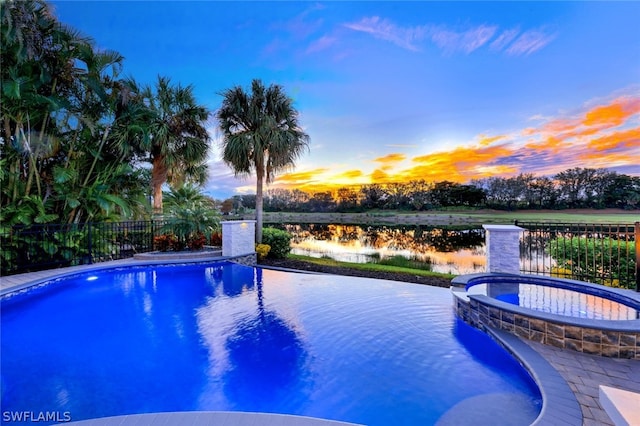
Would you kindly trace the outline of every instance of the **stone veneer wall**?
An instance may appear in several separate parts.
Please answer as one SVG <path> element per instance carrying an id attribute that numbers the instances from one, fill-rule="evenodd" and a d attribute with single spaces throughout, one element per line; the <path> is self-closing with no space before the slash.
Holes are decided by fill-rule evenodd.
<path id="1" fill-rule="evenodd" d="M 225 221 L 221 222 L 222 230 L 222 256 L 229 257 L 244 255 L 250 253 L 255 252 L 255 230 L 256 220 L 245 220 L 243 221 Z"/>
<path id="2" fill-rule="evenodd" d="M 229 261 L 240 264 L 250 266 L 255 266 L 257 263 L 257 255 L 255 252 L 249 254 L 238 256 L 232 258 L 228 258 Z"/>
<path id="3" fill-rule="evenodd" d="M 580 352 L 608 357 L 634 359 L 640 360 L 640 332 L 628 331 L 613 331 L 589 328 L 546 320 L 533 318 L 491 306 L 487 306 L 474 299 L 467 301 L 454 294 L 454 309 L 458 317 L 473 326 L 486 331 L 487 327 L 491 327 L 507 331 L 521 337 L 564 349 L 574 350 Z"/>
<path id="4" fill-rule="evenodd" d="M 520 257 L 520 235 L 525 229 L 512 225 L 482 225 L 485 230 L 486 262 L 486 268 L 487 272 L 492 272 L 519 273 L 520 265 L 519 261 Z"/>

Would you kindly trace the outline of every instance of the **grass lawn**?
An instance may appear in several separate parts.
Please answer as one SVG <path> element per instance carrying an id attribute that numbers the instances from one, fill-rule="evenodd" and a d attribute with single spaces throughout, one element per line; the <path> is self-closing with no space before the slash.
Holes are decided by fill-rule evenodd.
<path id="1" fill-rule="evenodd" d="M 473 213 L 448 213 L 452 215 L 459 215 L 463 217 L 471 217 L 488 222 L 503 222 L 507 221 L 514 222 L 515 220 L 524 221 L 557 222 L 586 223 L 610 223 L 631 224 L 640 220 L 640 212 L 638 211 L 631 213 L 626 212 L 622 213 L 612 213 L 606 210 L 597 210 L 587 211 L 582 210 L 578 211 L 532 211 L 510 212 L 495 212 L 487 213 L 483 212 Z"/>
<path id="2" fill-rule="evenodd" d="M 489 224 L 513 224 L 515 220 L 524 221 L 580 223 L 594 224 L 598 223 L 629 224 L 640 221 L 640 211 L 629 211 L 610 209 L 601 210 L 579 209 L 581 210 L 535 211 L 518 211 L 512 212 L 489 210 L 462 210 L 440 211 L 411 212 L 399 211 L 373 211 L 361 213 L 308 213 L 286 212 L 264 212 L 264 223 L 321 223 L 354 224 L 428 225 L 437 226 L 457 226 Z M 254 215 L 245 215 L 247 219 Z"/>
<path id="3" fill-rule="evenodd" d="M 430 277 L 435 277 L 444 278 L 449 280 L 455 277 L 456 275 L 439 273 L 426 270 L 392 265 L 372 263 L 359 263 L 343 262 L 328 258 L 318 258 L 307 256 L 290 254 L 286 257 L 289 259 L 303 261 L 305 262 L 323 266 L 332 267 L 349 268 L 355 270 L 376 272 L 402 273 Z"/>

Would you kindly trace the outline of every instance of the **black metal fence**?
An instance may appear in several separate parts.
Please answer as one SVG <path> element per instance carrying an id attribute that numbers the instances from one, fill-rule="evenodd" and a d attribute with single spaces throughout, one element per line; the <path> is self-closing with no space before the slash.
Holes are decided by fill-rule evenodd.
<path id="1" fill-rule="evenodd" d="M 26 226 L 3 227 L 0 236 L 1 275 L 6 275 L 48 269 L 94 263 L 131 257 L 136 253 L 148 252 L 154 250 L 154 237 L 162 233 L 165 223 L 161 221 L 129 221 L 125 222 L 112 222 L 69 224 L 45 224 Z"/>
<path id="2" fill-rule="evenodd" d="M 521 272 L 554 276 L 574 279 L 640 291 L 640 221 L 633 224 L 591 224 L 532 222 L 516 221 L 515 224 L 525 229 L 521 242 L 520 267 Z"/>

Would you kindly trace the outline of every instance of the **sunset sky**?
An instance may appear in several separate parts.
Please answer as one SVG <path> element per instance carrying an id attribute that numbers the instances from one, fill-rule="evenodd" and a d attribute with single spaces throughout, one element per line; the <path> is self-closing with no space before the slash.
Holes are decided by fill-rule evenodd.
<path id="1" fill-rule="evenodd" d="M 524 172 L 547 176 L 572 167 L 607 168 L 635 176 L 640 173 L 640 2 L 337 2 L 284 2 L 52 1 L 59 20 L 94 38 L 100 48 L 115 50 L 125 56 L 124 73 L 149 84 L 160 74 L 183 84 L 193 84 L 198 100 L 214 111 L 220 106 L 222 90 L 238 84 L 249 89 L 251 79 L 260 78 L 265 84 L 278 83 L 294 100 L 303 126 L 311 138 L 310 148 L 292 172 L 280 175 L 272 187 L 299 188 L 308 191 L 354 184 L 417 180 L 462 182 L 495 175 L 507 177 Z M 219 198 L 255 191 L 254 179 L 240 180 L 221 162 L 218 143 L 212 149 L 207 192 Z M 220 140 L 213 120 L 210 131 L 215 141 Z"/>

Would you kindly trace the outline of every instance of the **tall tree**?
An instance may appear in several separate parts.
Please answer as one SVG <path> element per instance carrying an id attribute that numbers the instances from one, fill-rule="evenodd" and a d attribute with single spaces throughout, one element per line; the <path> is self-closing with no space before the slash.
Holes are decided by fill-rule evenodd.
<path id="1" fill-rule="evenodd" d="M 203 184 L 206 179 L 206 163 L 210 139 L 206 127 L 209 112 L 206 107 L 198 104 L 193 93 L 193 86 L 172 85 L 169 78 L 159 76 L 154 93 L 150 88 L 146 88 L 146 96 L 150 108 L 155 115 L 153 123 L 150 127 L 150 136 L 145 147 L 150 153 L 149 160 L 152 164 L 153 209 L 155 214 L 162 214 L 162 187 L 165 182 L 179 186 L 185 183 Z"/>
<path id="2" fill-rule="evenodd" d="M 123 81 L 118 79 L 123 59 L 117 52 L 98 50 L 91 39 L 58 22 L 51 13 L 46 1 L 28 1 L 6 1 L 0 3 L 2 62 L 0 69 L 0 120 L 2 124 L 0 147 L 6 172 L 0 175 L 0 215 L 4 224 L 42 222 L 61 220 L 72 222 L 104 219 L 131 213 L 131 205 L 140 203 L 139 183 L 143 175 L 133 170 L 130 153 L 126 148 L 139 131 L 140 116 L 129 109 L 123 95 L 128 91 Z"/>
<path id="3" fill-rule="evenodd" d="M 223 160 L 234 169 L 236 176 L 256 174 L 256 243 L 262 243 L 263 209 L 263 184 L 272 182 L 277 173 L 294 167 L 296 161 L 308 146 L 309 137 L 301 128 L 298 121 L 298 113 L 293 106 L 293 100 L 286 95 L 282 87 L 278 85 L 270 85 L 267 89 L 262 82 L 256 79 L 252 82 L 251 93 L 247 93 L 242 87 L 238 86 L 228 89 L 222 93 L 223 97 L 222 105 L 216 114 L 223 137 L 222 142 Z"/>

